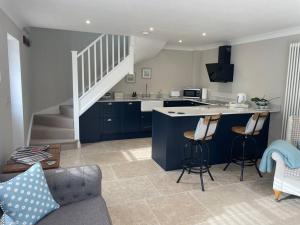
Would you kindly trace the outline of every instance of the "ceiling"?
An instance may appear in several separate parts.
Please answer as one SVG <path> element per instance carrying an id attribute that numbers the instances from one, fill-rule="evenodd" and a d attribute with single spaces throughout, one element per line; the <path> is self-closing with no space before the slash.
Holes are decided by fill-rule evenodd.
<path id="1" fill-rule="evenodd" d="M 140 36 L 142 31 L 148 30 L 150 26 L 155 28 L 154 32 L 150 33 L 149 38 L 159 39 L 166 41 L 168 46 L 191 48 L 243 38 L 249 36 L 272 32 L 289 28 L 300 27 L 300 0 L 25 0 L 0 0 L 0 7 L 21 27 L 37 27 L 83 31 L 102 33 L 111 33 L 137 35 Z M 88 19 L 92 22 L 88 25 L 84 22 Z M 203 32 L 207 33 L 206 37 L 201 36 Z M 178 43 L 178 39 L 182 39 L 183 43 Z"/>

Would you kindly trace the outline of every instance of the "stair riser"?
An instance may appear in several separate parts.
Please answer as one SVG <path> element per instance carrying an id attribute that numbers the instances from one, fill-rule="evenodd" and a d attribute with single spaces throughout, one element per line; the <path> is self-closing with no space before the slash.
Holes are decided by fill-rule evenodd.
<path id="1" fill-rule="evenodd" d="M 74 139 L 74 131 L 72 130 L 62 130 L 64 131 L 56 130 L 47 130 L 37 129 L 33 129 L 32 132 L 31 137 L 32 135 L 32 139 Z"/>
<path id="2" fill-rule="evenodd" d="M 73 118 L 73 108 L 68 106 L 60 106 L 60 114 L 61 114 L 68 117 Z"/>
<path id="3" fill-rule="evenodd" d="M 73 121 L 73 120 L 69 118 L 51 117 L 43 117 L 42 115 L 40 116 L 35 116 L 34 119 L 34 124 L 38 125 L 42 125 L 54 127 L 65 128 L 69 128 L 73 129 L 74 126 Z"/>

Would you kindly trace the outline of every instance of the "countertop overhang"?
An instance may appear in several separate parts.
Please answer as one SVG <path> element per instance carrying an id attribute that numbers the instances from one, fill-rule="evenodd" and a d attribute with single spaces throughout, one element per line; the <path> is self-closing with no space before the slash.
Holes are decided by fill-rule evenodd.
<path id="1" fill-rule="evenodd" d="M 237 114 L 249 114 L 259 112 L 268 112 L 273 113 L 280 112 L 280 107 L 278 106 L 273 106 L 272 108 L 263 110 L 258 110 L 254 108 L 232 108 L 224 106 L 223 106 L 202 105 L 204 106 L 181 107 L 165 107 L 155 108 L 154 110 L 158 112 L 162 113 L 168 116 L 173 117 L 195 116 L 215 115 L 220 114 L 226 115 Z"/>

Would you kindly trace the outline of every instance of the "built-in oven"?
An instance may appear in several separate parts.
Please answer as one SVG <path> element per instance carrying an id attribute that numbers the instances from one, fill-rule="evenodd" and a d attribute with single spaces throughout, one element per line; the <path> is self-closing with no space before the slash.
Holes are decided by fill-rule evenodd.
<path id="1" fill-rule="evenodd" d="M 186 98 L 200 98 L 201 96 L 201 89 L 199 88 L 195 88 L 193 89 L 184 89 L 183 92 L 183 97 Z"/>

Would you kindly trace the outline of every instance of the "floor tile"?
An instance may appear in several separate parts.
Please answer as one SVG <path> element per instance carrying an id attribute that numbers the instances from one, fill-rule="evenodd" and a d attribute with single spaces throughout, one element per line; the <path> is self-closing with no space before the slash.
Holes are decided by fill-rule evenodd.
<path id="1" fill-rule="evenodd" d="M 126 204 L 131 201 L 140 200 L 147 198 L 155 197 L 160 195 L 151 182 L 145 177 L 138 177 L 134 178 L 126 179 L 114 181 L 106 181 L 102 183 L 103 187 L 103 195 L 108 205 L 113 205 L 122 203 Z"/>
<path id="2" fill-rule="evenodd" d="M 136 201 L 126 204 L 126 207 L 122 204 L 109 207 L 109 211 L 112 221 L 113 225 L 157 225 L 159 224 L 155 216 L 144 199 L 141 201 Z"/>
<path id="3" fill-rule="evenodd" d="M 210 216 L 209 212 L 201 205 L 188 193 L 181 193 L 179 194 L 171 195 L 154 198 L 147 201 L 150 207 L 154 213 L 158 220 L 161 225 L 192 225 L 199 224 L 207 220 Z"/>
<path id="4" fill-rule="evenodd" d="M 148 159 L 148 160 L 135 161 L 130 163 L 125 163 L 113 165 L 112 168 L 118 179 L 134 177 L 140 176 L 151 175 L 164 172 L 163 171 L 163 169 L 158 166 L 152 159 Z"/>

